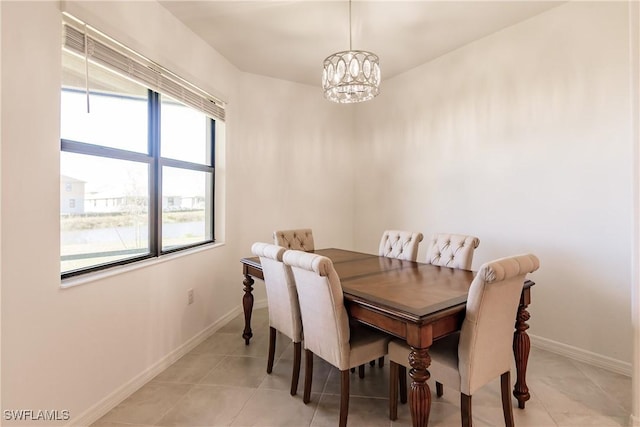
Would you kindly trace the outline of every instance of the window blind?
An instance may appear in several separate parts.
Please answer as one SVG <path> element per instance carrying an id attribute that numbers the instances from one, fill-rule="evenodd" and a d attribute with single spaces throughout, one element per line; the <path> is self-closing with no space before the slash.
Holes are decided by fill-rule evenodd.
<path id="1" fill-rule="evenodd" d="M 124 47 L 93 28 L 85 25 L 83 29 L 63 21 L 63 47 L 68 50 L 92 61 L 138 82 L 151 89 L 171 97 L 201 111 L 215 119 L 225 120 L 224 102 L 219 100 L 162 67 Z"/>

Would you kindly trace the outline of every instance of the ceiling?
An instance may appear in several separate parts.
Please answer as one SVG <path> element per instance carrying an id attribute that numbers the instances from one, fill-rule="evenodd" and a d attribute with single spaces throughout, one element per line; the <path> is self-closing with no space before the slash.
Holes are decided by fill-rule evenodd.
<path id="1" fill-rule="evenodd" d="M 313 85 L 320 85 L 323 60 L 332 53 L 349 49 L 349 1 L 312 1 L 308 0 L 268 1 L 206 1 L 160 0 L 161 4 L 188 27 L 242 71 Z M 379 56 L 383 81 L 473 41 L 559 5 L 564 2 L 527 0 L 511 1 L 442 1 L 354 0 L 352 4 L 352 49 L 371 51 Z"/>

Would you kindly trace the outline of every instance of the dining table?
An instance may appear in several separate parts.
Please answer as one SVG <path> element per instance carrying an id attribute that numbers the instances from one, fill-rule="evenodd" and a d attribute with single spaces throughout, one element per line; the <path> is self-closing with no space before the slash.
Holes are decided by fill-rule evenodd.
<path id="1" fill-rule="evenodd" d="M 427 381 L 430 377 L 428 370 L 430 363 L 429 348 L 435 340 L 460 330 L 464 317 L 469 288 L 476 273 L 471 271 L 374 255 L 345 249 L 329 248 L 312 251 L 331 259 L 342 284 L 345 306 L 350 318 L 404 340 L 411 348 L 409 355 L 411 386 L 408 394 L 413 427 L 424 427 L 428 425 L 431 402 L 431 392 Z M 530 340 L 527 332 L 530 315 L 527 308 L 531 300 L 531 287 L 535 284 L 530 280 L 524 280 L 518 311 L 514 324 L 513 350 L 517 374 L 513 393 L 519 408 L 524 409 L 526 401 L 530 399 L 529 389 L 526 383 L 526 371 L 530 348 Z M 245 324 L 242 336 L 248 346 L 253 335 L 251 328 L 251 318 L 254 301 L 253 291 L 254 279 L 264 279 L 259 257 L 241 258 L 243 276 L 244 294 L 242 300 Z"/>

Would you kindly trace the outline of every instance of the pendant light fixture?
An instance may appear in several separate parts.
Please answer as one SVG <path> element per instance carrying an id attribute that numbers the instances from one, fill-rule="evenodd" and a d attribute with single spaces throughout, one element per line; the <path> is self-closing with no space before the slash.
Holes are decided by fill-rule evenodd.
<path id="1" fill-rule="evenodd" d="M 329 56 L 324 60 L 323 67 L 322 82 L 325 98 L 331 101 L 339 103 L 355 103 L 369 100 L 378 95 L 381 75 L 378 55 L 367 51 L 352 50 L 351 9 L 351 0 L 349 0 L 349 50 L 335 53 Z"/>

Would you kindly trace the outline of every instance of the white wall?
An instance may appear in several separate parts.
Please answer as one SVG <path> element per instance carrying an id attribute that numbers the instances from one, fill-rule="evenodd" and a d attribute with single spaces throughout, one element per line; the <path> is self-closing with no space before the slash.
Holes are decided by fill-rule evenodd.
<path id="1" fill-rule="evenodd" d="M 316 88 L 243 74 L 183 26 L 155 2 L 65 2 L 62 7 L 111 36 L 229 102 L 224 157 L 218 158 L 217 181 L 224 180 L 224 245 L 139 268 L 68 289 L 60 289 L 59 256 L 59 113 L 61 14 L 58 2 L 0 2 L 2 10 L 1 199 L 1 271 L 2 385 L 3 409 L 70 409 L 73 423 L 87 422 L 148 377 L 181 348 L 230 313 L 238 313 L 243 289 L 239 258 L 248 255 L 252 241 L 269 240 L 274 227 L 313 226 L 319 245 L 352 246 L 353 192 L 350 143 L 350 122 L 325 102 Z M 195 304 L 187 306 L 186 289 L 195 289 Z M 258 283 L 255 299 L 265 298 Z"/>
<path id="2" fill-rule="evenodd" d="M 65 290 L 59 289 L 59 146 L 60 12 L 57 2 L 0 2 L 1 7 L 1 170 L 0 217 L 2 409 L 70 409 L 75 420 L 95 415 L 116 395 L 225 315 L 238 310 L 242 291 L 239 258 L 247 255 L 252 241 L 270 241 L 273 228 L 312 226 L 318 247 L 341 246 L 375 252 L 382 229 L 396 227 L 431 232 L 447 231 L 477 234 L 482 239 L 473 267 L 496 257 L 529 250 L 541 258 L 542 268 L 532 278 L 538 283 L 533 293 L 531 333 L 627 363 L 631 356 L 629 309 L 631 226 L 631 162 L 626 4 L 622 3 L 570 3 L 471 44 L 384 83 L 380 97 L 358 107 L 334 105 L 323 100 L 318 88 L 241 73 L 154 2 L 66 2 L 64 7 L 110 35 L 229 102 L 225 152 L 216 177 L 225 179 L 224 245 Z M 196 304 L 186 306 L 187 288 L 195 288 Z M 265 297 L 257 283 L 256 299 Z"/>
<path id="3" fill-rule="evenodd" d="M 272 241 L 273 229 L 312 228 L 316 247 L 349 247 L 353 245 L 354 161 L 353 157 L 352 106 L 335 106 L 325 101 L 319 88 L 243 73 L 239 81 L 237 115 L 241 121 L 234 128 L 233 140 L 238 142 L 229 145 L 228 160 L 235 166 L 229 169 L 230 181 L 228 202 L 232 213 L 228 219 L 229 229 L 238 230 L 238 236 L 231 244 L 237 244 L 239 253 L 245 253 L 254 241 Z"/>
<path id="4" fill-rule="evenodd" d="M 601 356 L 628 370 L 632 352 L 630 316 L 632 177 L 627 5 L 623 2 L 577 2 L 564 5 L 461 48 L 384 83 L 379 97 L 358 111 L 356 130 L 359 152 L 372 152 L 368 166 L 357 176 L 356 243 L 360 249 L 374 251 L 380 231 L 392 226 L 425 232 L 426 237 L 435 232 L 469 233 L 482 240 L 474 258 L 474 269 L 490 259 L 530 251 L 541 259 L 541 269 L 530 278 L 537 282 L 532 295 L 530 333 Z M 419 258 L 427 255 L 424 243 Z"/>
<path id="5" fill-rule="evenodd" d="M 640 4 L 636 2 L 629 2 L 629 29 L 631 67 L 631 93 L 636 95 L 632 97 L 631 116 L 636 119 L 632 122 L 633 157 L 633 210 L 634 214 L 632 235 L 633 237 L 632 260 L 631 264 L 632 268 L 631 304 L 633 337 L 632 390 L 632 412 L 630 418 L 629 425 L 633 427 L 640 427 L 640 298 L 640 259 L 638 255 L 640 251 L 640 219 L 638 215 L 640 203 L 640 77 Z"/>
<path id="6" fill-rule="evenodd" d="M 0 243 L 0 324 L 1 326 L 2 309 L 1 311 L 2 303 L 2 244 Z M 2 371 L 2 331 L 0 326 L 0 408 L 2 408 L 2 389 L 1 385 Z M 2 142 L 2 102 L 0 102 L 0 166 L 1 164 Z M 2 55 L 0 55 L 0 96 L 2 92 Z M 0 196 L 0 225 L 2 221 L 2 201 Z M 2 33 L 0 30 L 0 51 L 2 46 Z M 0 24 L 2 21 L 2 9 L 0 6 Z M 0 227 L 0 242 L 2 241 L 2 227 Z M 2 177 L 0 172 L 0 190 L 2 187 Z"/>

